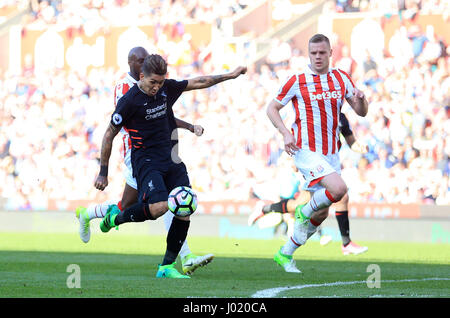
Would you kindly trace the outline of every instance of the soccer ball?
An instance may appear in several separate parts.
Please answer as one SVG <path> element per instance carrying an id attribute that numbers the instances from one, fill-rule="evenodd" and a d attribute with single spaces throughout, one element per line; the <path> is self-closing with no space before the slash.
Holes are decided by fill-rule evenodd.
<path id="1" fill-rule="evenodd" d="M 182 216 L 180 217 L 188 216 L 195 212 L 197 208 L 198 203 L 197 196 L 194 191 L 190 188 L 186 186 L 180 186 L 173 189 L 170 193 L 168 197 L 168 204 L 169 210 L 177 216 Z"/>

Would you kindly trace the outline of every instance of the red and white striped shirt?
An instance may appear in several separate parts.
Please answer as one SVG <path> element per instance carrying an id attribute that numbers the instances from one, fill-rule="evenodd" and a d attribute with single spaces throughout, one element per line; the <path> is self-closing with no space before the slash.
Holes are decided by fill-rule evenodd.
<path id="1" fill-rule="evenodd" d="M 296 140 L 297 146 L 302 149 L 308 149 L 315 152 L 320 152 L 325 155 L 333 154 L 338 152 L 339 130 L 338 124 L 340 111 L 345 99 L 353 96 L 355 87 L 349 75 L 339 69 L 330 69 L 327 74 L 319 75 L 315 74 L 308 66 L 304 72 L 298 73 L 289 77 L 279 90 L 275 100 L 284 106 L 291 100 L 295 116 L 295 120 L 292 126 L 292 132 Z"/>
<path id="2" fill-rule="evenodd" d="M 114 91 L 114 107 L 116 107 L 119 99 L 127 93 L 130 88 L 134 86 L 138 82 L 128 73 L 124 74 L 116 85 Z M 130 158 L 131 148 L 131 140 L 128 132 L 125 126 L 121 128 L 123 144 L 123 150 L 122 148 L 124 158 Z M 128 166 L 127 162 L 126 163 Z"/>

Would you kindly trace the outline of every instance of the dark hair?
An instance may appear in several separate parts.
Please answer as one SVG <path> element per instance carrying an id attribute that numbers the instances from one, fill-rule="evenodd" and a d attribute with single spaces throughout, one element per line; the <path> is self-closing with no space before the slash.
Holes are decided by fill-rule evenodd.
<path id="1" fill-rule="evenodd" d="M 142 66 L 142 71 L 144 74 L 144 76 L 148 76 L 152 74 L 162 75 L 166 75 L 167 71 L 167 64 L 166 62 L 160 55 L 156 54 L 151 54 L 146 57 Z"/>
<path id="2" fill-rule="evenodd" d="M 329 38 L 322 34 L 316 34 L 310 38 L 309 43 L 316 43 L 325 42 L 327 43 L 329 47 L 331 47 L 330 43 Z"/>

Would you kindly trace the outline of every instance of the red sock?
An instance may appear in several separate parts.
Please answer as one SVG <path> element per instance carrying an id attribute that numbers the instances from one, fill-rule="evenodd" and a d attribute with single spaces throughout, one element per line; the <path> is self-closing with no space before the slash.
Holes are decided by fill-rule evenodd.
<path id="1" fill-rule="evenodd" d="M 122 204 L 120 200 L 117 205 L 120 211 L 123 211 Z"/>

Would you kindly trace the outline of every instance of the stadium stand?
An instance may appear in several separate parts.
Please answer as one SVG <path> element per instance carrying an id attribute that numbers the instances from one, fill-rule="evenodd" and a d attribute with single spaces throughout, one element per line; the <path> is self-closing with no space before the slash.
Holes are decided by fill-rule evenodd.
<path id="1" fill-rule="evenodd" d="M 341 152 L 344 179 L 349 184 L 351 201 L 358 203 L 410 203 L 450 205 L 450 63 L 448 43 L 431 29 L 421 29 L 412 23 L 412 27 L 400 27 L 389 47 L 380 57 L 367 54 L 365 60 L 356 61 L 350 54 L 350 48 L 336 36 L 333 40 L 334 55 L 333 64 L 351 74 L 356 84 L 366 92 L 370 103 L 369 115 L 362 119 L 346 110 L 356 137 L 370 146 L 367 155 L 355 154 L 344 145 Z M 88 68 L 83 72 L 62 67 L 37 72 L 33 59 L 28 55 L 19 73 L 0 68 L 0 194 L 5 210 L 47 209 L 48 201 L 86 200 L 102 201 L 108 198 L 120 198 L 123 184 L 119 145 L 111 160 L 110 183 L 107 189 L 100 193 L 92 185 L 98 170 L 99 149 L 102 137 L 112 111 L 112 91 L 115 82 L 123 74 L 121 70 L 103 67 Z M 278 181 L 281 170 L 286 169 L 280 141 L 265 113 L 265 106 L 286 76 L 307 64 L 307 56 L 290 42 L 280 41 L 259 66 L 251 65 L 245 79 L 224 83 L 210 89 L 185 93 L 175 107 L 176 114 L 182 119 L 203 125 L 206 133 L 201 138 L 180 131 L 180 153 L 189 170 L 193 186 L 203 201 L 226 200 L 244 201 L 256 197 L 266 198 Z M 250 2 L 237 0 L 221 1 L 219 6 L 213 1 L 151 1 L 155 6 L 144 5 L 149 1 L 94 1 L 43 1 L 33 0 L 29 13 L 23 21 L 25 30 L 53 25 L 68 32 L 107 33 L 109 29 L 137 13 L 135 21 L 154 24 L 164 20 L 160 35 L 153 38 L 153 45 L 171 62 L 170 77 L 184 78 L 223 70 L 224 64 L 205 57 L 205 47 L 196 47 L 188 40 L 182 40 L 187 33 L 183 27 L 193 21 L 208 24 L 220 30 L 224 17 L 232 17 L 246 8 Z M 332 1 L 328 9 L 337 12 L 372 12 L 377 10 L 398 11 L 397 1 L 354 1 L 350 9 L 346 1 Z M 403 18 L 412 20 L 423 12 L 443 12 L 444 19 L 448 19 L 449 7 L 442 1 L 404 1 Z M 185 51 L 186 57 L 177 59 L 168 52 Z M 23 5 L 25 1 L 6 1 L 11 6 Z M 238 58 L 242 52 L 231 51 L 229 59 Z"/>

